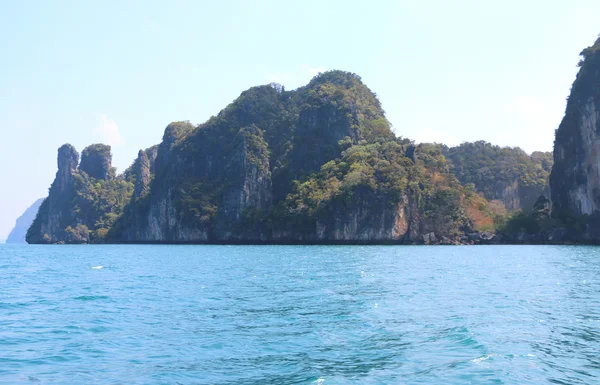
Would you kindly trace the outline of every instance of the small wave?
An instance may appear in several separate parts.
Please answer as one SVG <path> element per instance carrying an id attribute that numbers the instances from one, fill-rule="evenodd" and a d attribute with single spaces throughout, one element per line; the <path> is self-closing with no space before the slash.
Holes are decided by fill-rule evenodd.
<path id="1" fill-rule="evenodd" d="M 91 269 L 94 269 L 98 270 L 103 269 L 103 266 L 99 265 L 100 266 L 92 266 Z"/>
<path id="2" fill-rule="evenodd" d="M 73 298 L 76 300 L 85 301 L 99 300 L 108 299 L 110 298 L 107 296 L 95 296 L 91 295 L 93 296 L 81 296 Z"/>
<path id="3" fill-rule="evenodd" d="M 480 363 L 489 359 L 496 355 L 497 354 L 487 354 L 483 356 L 475 359 L 471 360 L 471 362 L 476 363 Z"/>
<path id="4" fill-rule="evenodd" d="M 24 302 L 18 303 L 12 303 L 0 302 L 0 309 L 12 309 L 26 307 L 31 305 L 32 304 Z"/>

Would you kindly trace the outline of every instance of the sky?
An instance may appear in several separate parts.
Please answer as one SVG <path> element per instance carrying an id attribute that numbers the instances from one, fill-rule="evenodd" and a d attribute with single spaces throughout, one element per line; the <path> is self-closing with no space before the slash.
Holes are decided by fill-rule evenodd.
<path id="1" fill-rule="evenodd" d="M 553 1 L 541 0 L 464 1 L 460 0 L 296 1 L 54 1 L 0 1 L 0 240 L 6 237 L 23 211 L 40 197 L 44 197 L 55 175 L 57 148 L 64 143 L 71 143 L 80 151 L 89 144 L 101 142 L 113 146 L 113 163 L 121 172 L 131 164 L 139 149 L 159 143 L 167 123 L 186 119 L 199 124 L 222 109 L 248 87 L 274 82 L 282 83 L 288 90 L 305 84 L 320 71 L 339 69 L 354 72 L 377 94 L 397 135 L 423 142 L 438 142 L 455 145 L 465 141 L 485 140 L 503 146 L 518 146 L 527 151 L 552 151 L 554 131 L 560 123 L 581 50 L 593 43 L 599 32 L 600 1 L 594 0 Z"/>

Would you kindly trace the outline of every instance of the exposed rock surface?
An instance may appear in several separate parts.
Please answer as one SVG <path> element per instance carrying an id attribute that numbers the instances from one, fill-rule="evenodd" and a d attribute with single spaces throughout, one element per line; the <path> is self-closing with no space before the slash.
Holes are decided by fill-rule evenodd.
<path id="1" fill-rule="evenodd" d="M 107 180 L 111 178 L 112 166 L 111 146 L 102 144 L 96 144 L 89 146 L 82 152 L 81 163 L 79 169 L 84 172 L 90 177 L 97 179 L 102 179 Z"/>
<path id="2" fill-rule="evenodd" d="M 79 154 L 73 146 L 69 144 L 65 144 L 58 149 L 58 155 L 57 159 L 58 169 L 55 179 L 50 188 L 48 197 L 44 200 L 39 209 L 36 218 L 27 233 L 26 239 L 28 243 L 50 243 L 65 239 L 65 223 L 69 221 L 70 213 L 69 202 L 73 199 L 75 192 L 73 186 L 73 174 L 76 170 L 79 162 Z"/>
<path id="3" fill-rule="evenodd" d="M 560 218 L 575 218 L 585 215 L 596 215 L 600 209 L 600 52 L 600 38 L 594 45 L 585 49 L 582 53 L 583 58 L 580 63 L 581 67 L 572 88 L 567 104 L 565 115 L 556 133 L 554 151 L 554 165 L 550 179 L 553 205 L 553 216 Z"/>
<path id="4" fill-rule="evenodd" d="M 136 176 L 134 188 L 134 199 L 141 199 L 148 193 L 151 179 L 151 164 L 149 159 L 145 151 L 140 150 L 134 168 L 135 166 L 134 172 Z"/>
<path id="5" fill-rule="evenodd" d="M 127 181 L 122 177 L 116 178 L 111 165 L 112 158 L 109 146 L 95 144 L 84 149 L 81 163 L 78 168 L 79 155 L 73 146 L 66 144 L 58 149 L 58 171 L 49 191 L 49 196 L 44 200 L 39 209 L 36 217 L 27 233 L 26 239 L 28 243 L 75 243 L 104 242 L 109 229 L 116 218 L 120 216 L 124 205 L 133 192 L 133 184 Z"/>

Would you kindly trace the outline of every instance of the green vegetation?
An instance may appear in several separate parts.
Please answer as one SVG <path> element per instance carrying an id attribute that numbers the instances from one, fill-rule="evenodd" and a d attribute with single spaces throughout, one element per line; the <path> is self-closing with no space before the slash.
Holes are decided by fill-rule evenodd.
<path id="1" fill-rule="evenodd" d="M 82 228 L 79 223 L 74 227 L 76 230 L 75 235 L 86 241 L 99 242 L 103 242 L 112 226 L 122 214 L 125 206 L 129 201 L 133 193 L 134 184 L 121 177 L 108 180 L 98 179 L 92 178 L 80 172 L 74 173 L 74 188 L 76 195 L 73 201 L 72 212 L 73 216 L 76 220 L 81 222 Z"/>
<path id="2" fill-rule="evenodd" d="M 532 210 L 528 213 L 521 211 L 516 212 L 507 217 L 505 221 L 499 226 L 499 230 L 510 234 L 521 233 L 535 234 L 541 232 L 546 232 L 558 226 L 560 222 L 550 217 L 550 210 L 549 206 L 550 202 L 544 195 L 539 196 L 534 205 Z"/>
<path id="3" fill-rule="evenodd" d="M 178 186 L 179 197 L 176 201 L 176 207 L 181 214 L 180 220 L 189 225 L 195 225 L 198 221 L 202 225 L 209 225 L 217 211 L 217 204 L 221 188 L 220 184 L 207 182 L 200 179 L 196 179 L 188 178 Z"/>
<path id="4" fill-rule="evenodd" d="M 551 152 L 535 152 L 530 156 L 519 148 L 501 147 L 482 141 L 465 143 L 459 146 L 450 148 L 444 147 L 444 153 L 447 158 L 450 170 L 459 180 L 464 185 L 473 184 L 476 191 L 481 192 L 487 200 L 501 200 L 509 211 L 530 210 L 538 197 L 548 190 L 548 181 L 553 161 Z"/>
<path id="5" fill-rule="evenodd" d="M 484 231 L 493 230 L 498 219 L 499 215 L 490 203 L 469 185 L 463 186 L 451 171 L 450 166 L 444 153 L 445 146 L 424 143 L 417 146 L 414 153 L 417 163 L 424 171 L 420 183 L 429 193 L 421 197 L 421 201 L 425 201 L 425 216 L 441 226 L 445 226 L 444 231 L 454 235 L 464 231 Z"/>
<path id="6" fill-rule="evenodd" d="M 389 204 L 397 203 L 408 186 L 409 173 L 415 169 L 411 160 L 403 155 L 402 146 L 392 141 L 382 144 L 375 143 L 353 146 L 343 152 L 341 158 L 330 161 L 321 167 L 320 172 L 313 175 L 303 182 L 296 181 L 294 191 L 287 196 L 286 202 L 292 212 L 313 216 L 326 206 L 328 202 L 338 199 L 343 200 L 349 200 L 358 189 L 365 189 L 389 200 Z"/>
<path id="7" fill-rule="evenodd" d="M 599 37 L 592 46 L 590 46 L 584 49 L 580 54 L 582 57 L 578 64 L 578 67 L 582 67 L 585 62 L 585 60 L 593 56 L 598 52 L 600 51 L 600 34 Z"/>
<path id="8" fill-rule="evenodd" d="M 446 243 L 466 242 L 471 232 L 517 228 L 526 218 L 517 215 L 507 218 L 506 191 L 514 188 L 521 204 L 526 206 L 530 195 L 536 193 L 529 207 L 546 188 L 552 157 L 547 153 L 535 153 L 530 156 L 519 149 L 503 148 L 484 142 L 466 143 L 454 148 L 436 144 L 416 144 L 407 139 L 395 137 L 376 96 L 355 73 L 329 71 L 318 75 L 306 86 L 290 91 L 276 84 L 250 88 L 218 114 L 197 127 L 186 121 L 174 122 L 167 126 L 161 143 L 138 154 L 138 159 L 119 177 L 110 166 L 110 146 L 93 145 L 83 150 L 81 163 L 75 172 L 70 164 L 59 171 L 48 202 L 44 202 L 31 232 L 37 234 L 36 242 L 194 241 L 199 240 L 297 240 L 326 239 L 346 240 L 391 238 L 395 241 L 428 242 L 434 238 Z M 50 217 L 60 222 L 59 230 L 47 231 Z M 70 146 L 62 150 L 77 164 L 77 154 Z"/>
<path id="9" fill-rule="evenodd" d="M 341 158 L 333 160 L 322 166 L 320 171 L 302 182 L 297 181 L 293 190 L 287 197 L 284 205 L 277 210 L 271 221 L 281 227 L 293 217 L 293 223 L 313 224 L 320 218 L 328 218 L 338 206 L 350 211 L 357 205 L 376 202 L 381 205 L 376 207 L 381 210 L 393 210 L 399 203 L 411 206 L 422 215 L 423 231 L 436 233 L 451 238 L 457 238 L 466 231 L 485 230 L 493 228 L 495 214 L 488 208 L 488 202 L 474 192 L 464 188 L 453 175 L 449 173 L 444 157 L 438 147 L 425 144 L 413 149 L 417 158 L 416 162 L 407 156 L 407 150 L 413 146 L 409 141 L 398 139 L 384 142 L 364 143 L 350 147 L 342 153 Z M 345 145 L 348 140 L 342 140 L 339 145 Z M 362 197 L 357 202 L 356 196 Z"/>
<path id="10" fill-rule="evenodd" d="M 106 241 L 110 229 L 122 215 L 126 204 L 130 201 L 134 187 L 133 181 L 127 180 L 125 174 L 115 178 L 115 171 L 112 167 L 110 147 L 103 145 L 92 145 L 83 150 L 81 163 L 77 169 L 78 154 L 72 146 L 66 145 L 59 149 L 59 172 L 49 191 L 49 197 L 44 200 L 32 225 L 27 234 L 27 242 L 42 243 L 101 243 Z"/>

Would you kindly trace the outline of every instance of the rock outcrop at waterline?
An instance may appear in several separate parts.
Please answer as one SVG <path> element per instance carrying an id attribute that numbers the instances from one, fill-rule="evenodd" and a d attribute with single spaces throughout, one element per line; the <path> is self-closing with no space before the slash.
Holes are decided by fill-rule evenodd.
<path id="1" fill-rule="evenodd" d="M 427 146 L 416 146 L 411 141 L 395 137 L 378 100 L 357 75 L 340 71 L 330 71 L 317 76 L 306 86 L 288 92 L 278 85 L 258 86 L 248 90 L 218 114 L 199 126 L 177 121 L 167 126 L 161 143 L 139 153 L 131 167 L 117 177 L 107 161 L 106 149 L 96 145 L 84 150 L 85 159 L 77 169 L 77 158 L 66 168 L 59 152 L 59 171 L 48 198 L 29 232 L 28 241 L 34 243 L 126 242 L 187 243 L 277 242 L 338 243 L 456 243 L 468 240 L 467 234 L 494 224 L 487 201 L 475 192 L 464 188 L 450 172 L 440 149 Z"/>

